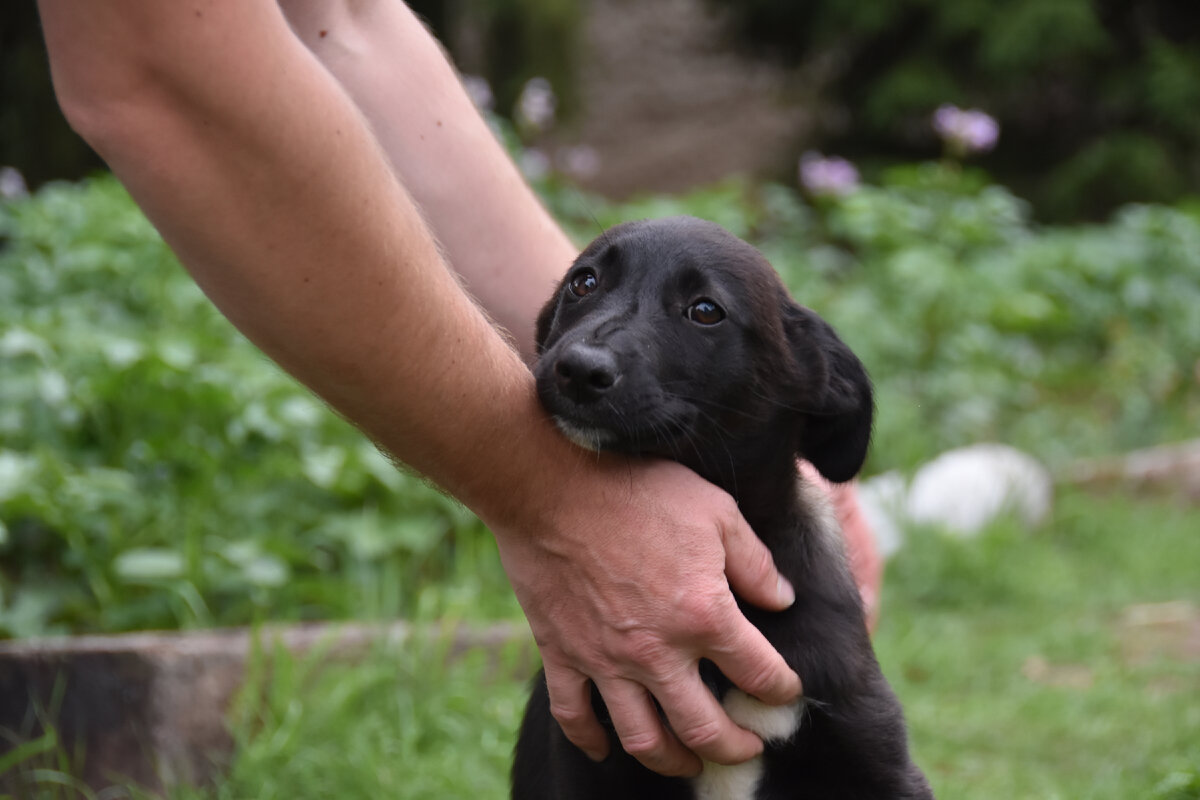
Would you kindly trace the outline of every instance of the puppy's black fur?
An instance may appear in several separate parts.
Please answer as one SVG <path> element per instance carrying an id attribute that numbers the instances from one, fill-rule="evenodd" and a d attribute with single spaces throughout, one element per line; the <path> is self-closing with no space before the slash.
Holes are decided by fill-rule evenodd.
<path id="1" fill-rule="evenodd" d="M 791 300 L 777 275 L 757 250 L 715 225 L 688 217 L 619 225 L 597 239 L 581 254 L 537 320 L 539 399 L 565 434 L 587 447 L 675 459 L 729 492 L 798 593 L 794 606 L 780 613 L 743 605 L 742 610 L 801 677 L 805 693 L 802 722 L 789 740 L 767 742 L 754 798 L 932 798 L 927 781 L 909 757 L 902 712 L 873 655 L 858 593 L 846 567 L 840 541 L 797 473 L 796 456 L 803 456 L 831 481 L 848 481 L 858 472 L 866 455 L 873 415 L 872 387 L 860 362 L 821 318 Z M 695 789 L 691 780 L 658 776 L 623 752 L 597 692 L 593 704 L 611 733 L 611 756 L 594 764 L 567 740 L 551 715 L 544 676 L 538 676 L 521 731 L 513 771 L 513 796 L 522 800 L 601 798 L 693 798 Z M 701 672 L 719 698 L 731 691 L 731 683 L 706 661 Z"/>

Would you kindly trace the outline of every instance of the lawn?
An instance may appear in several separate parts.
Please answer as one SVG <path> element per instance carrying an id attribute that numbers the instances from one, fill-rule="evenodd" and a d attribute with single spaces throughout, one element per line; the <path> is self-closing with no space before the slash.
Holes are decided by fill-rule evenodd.
<path id="1" fill-rule="evenodd" d="M 890 564 L 882 625 L 876 643 L 882 663 L 905 703 L 917 752 L 940 796 L 980 798 L 1089 798 L 1200 797 L 1200 542 L 1200 516 L 1173 504 L 1066 494 L 1045 529 L 1029 535 L 1012 526 L 995 526 L 980 541 L 952 541 L 927 532 Z"/>

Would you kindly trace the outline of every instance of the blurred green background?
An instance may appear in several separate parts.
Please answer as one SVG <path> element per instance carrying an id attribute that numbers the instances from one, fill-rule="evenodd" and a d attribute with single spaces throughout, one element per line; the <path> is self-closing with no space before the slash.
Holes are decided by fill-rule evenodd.
<path id="1" fill-rule="evenodd" d="M 866 474 L 913 469 L 948 448 L 984 441 L 1009 442 L 1059 470 L 1076 460 L 1196 437 L 1200 412 L 1200 5 L 1176 2 L 719 2 L 729 16 L 733 45 L 798 70 L 832 59 L 818 101 L 829 124 L 795 147 L 847 156 L 859 177 L 836 188 L 797 184 L 795 174 L 734 177 L 684 193 L 606 201 L 551 168 L 530 174 L 548 206 L 580 243 L 621 220 L 686 212 L 714 220 L 762 248 L 800 300 L 830 320 L 868 366 L 878 388 L 879 420 Z M 279 620 L 520 618 L 489 534 L 470 513 L 400 470 L 258 353 L 207 302 L 118 184 L 63 125 L 52 102 L 32 3 L 14 4 L 0 20 L 0 164 L 17 167 L 35 191 L 0 200 L 0 636 L 195 628 Z M 877 643 L 882 663 L 909 710 L 917 752 L 941 797 L 1200 798 L 1200 514 L 1180 498 L 1062 490 L 1051 520 L 1037 532 L 1002 519 L 972 542 L 918 529 L 890 564 Z M 382 653 L 361 666 L 322 668 L 300 661 L 247 692 L 231 721 L 239 745 L 228 779 L 201 796 L 501 797 L 525 679 L 477 660 L 443 670 L 437 653 Z M 561 0 L 470 0 L 416 5 L 441 32 L 470 22 L 497 110 L 513 109 L 530 77 L 549 77 L 565 125 L 579 102 L 572 88 L 589 66 L 577 55 L 583 6 Z M 929 117 L 944 102 L 986 110 L 1000 126 L 997 146 L 970 156 L 936 136 Z M 32 797 L 87 796 L 66 778 L 85 753 L 0 758 L 0 770 L 26 770 Z M 539 136 L 499 115 L 491 119 L 519 162 L 538 152 Z"/>

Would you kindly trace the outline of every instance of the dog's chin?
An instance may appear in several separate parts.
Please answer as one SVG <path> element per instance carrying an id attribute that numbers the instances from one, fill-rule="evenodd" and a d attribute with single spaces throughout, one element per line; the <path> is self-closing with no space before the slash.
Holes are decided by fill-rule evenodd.
<path id="1" fill-rule="evenodd" d="M 573 443 L 585 449 L 597 452 L 604 450 L 606 446 L 612 444 L 616 438 L 613 432 L 603 428 L 587 427 L 577 424 L 561 416 L 555 415 L 553 419 L 560 431 Z"/>
<path id="2" fill-rule="evenodd" d="M 671 430 L 665 439 L 666 426 L 659 426 L 655 433 L 643 432 L 619 431 L 585 422 L 575 421 L 563 415 L 555 414 L 553 420 L 556 426 L 571 442 L 585 449 L 595 452 L 611 452 L 629 455 L 669 458 L 679 458 L 679 442 L 686 437 L 683 433 Z"/>

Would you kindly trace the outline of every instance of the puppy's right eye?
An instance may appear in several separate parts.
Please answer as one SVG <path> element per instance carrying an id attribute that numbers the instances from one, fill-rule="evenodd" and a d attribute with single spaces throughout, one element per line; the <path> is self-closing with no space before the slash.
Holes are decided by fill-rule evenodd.
<path id="1" fill-rule="evenodd" d="M 694 303 L 685 310 L 685 316 L 691 321 L 704 326 L 713 326 L 725 319 L 725 311 L 713 301 L 706 298 L 702 298 Z"/>
<path id="2" fill-rule="evenodd" d="M 597 288 L 598 284 L 598 279 L 594 272 L 590 270 L 582 270 L 570 279 L 569 285 L 571 292 L 578 297 L 582 297 L 589 294 Z"/>

